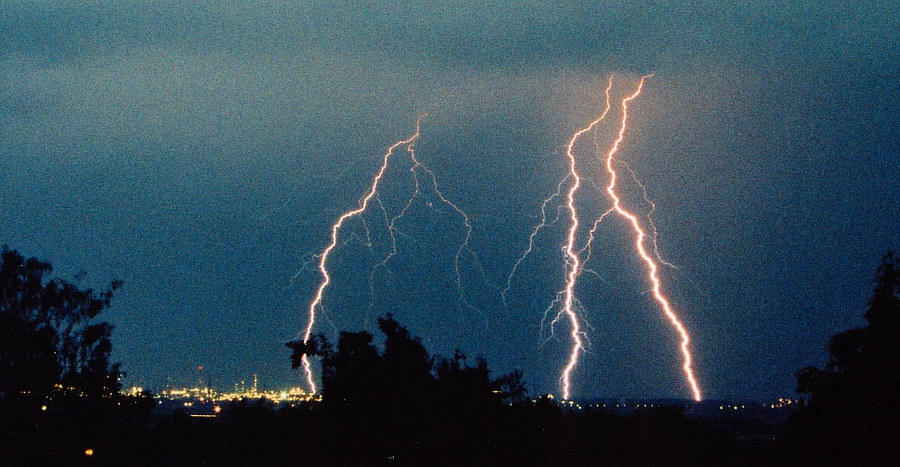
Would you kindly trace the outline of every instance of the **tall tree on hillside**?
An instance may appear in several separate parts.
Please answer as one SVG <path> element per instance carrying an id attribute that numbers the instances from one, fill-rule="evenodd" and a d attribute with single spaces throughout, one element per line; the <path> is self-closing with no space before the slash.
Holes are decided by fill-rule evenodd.
<path id="1" fill-rule="evenodd" d="M 881 405 L 894 398 L 900 386 L 900 258 L 890 251 L 883 259 L 877 270 L 873 288 L 873 294 L 864 317 L 869 324 L 836 334 L 829 343 L 830 359 L 823 370 L 813 367 L 807 367 L 798 372 L 798 392 L 811 394 L 810 405 L 851 404 L 861 403 L 868 405 L 875 403 Z"/>
<path id="2" fill-rule="evenodd" d="M 4 245 L 0 251 L 0 395 L 28 394 L 47 395 L 55 390 L 82 395 L 111 395 L 119 391 L 119 364 L 110 362 L 112 324 L 95 320 L 110 304 L 114 292 L 122 283 L 114 280 L 105 291 L 97 292 L 58 278 L 51 278 L 52 266 L 35 258 L 27 258 Z"/>
<path id="3" fill-rule="evenodd" d="M 827 460 L 842 455 L 871 459 L 888 446 L 894 446 L 900 439 L 900 426 L 896 423 L 900 414 L 900 401 L 897 396 L 900 385 L 900 258 L 892 251 L 883 257 L 877 271 L 873 286 L 873 294 L 864 317 L 868 324 L 836 334 L 829 343 L 830 358 L 824 369 L 809 366 L 797 372 L 798 392 L 811 395 L 808 406 L 799 414 L 804 436 L 816 454 Z"/>

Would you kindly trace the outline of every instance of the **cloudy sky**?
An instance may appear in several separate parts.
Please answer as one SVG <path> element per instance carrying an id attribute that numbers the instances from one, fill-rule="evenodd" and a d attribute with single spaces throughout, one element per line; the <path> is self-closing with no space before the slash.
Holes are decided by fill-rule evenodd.
<path id="1" fill-rule="evenodd" d="M 129 375 L 125 384 L 161 388 L 196 382 L 198 364 L 221 389 L 257 373 L 263 386 L 301 385 L 302 375 L 289 369 L 288 342 L 306 325 L 306 309 L 320 278 L 311 261 L 327 245 L 330 225 L 365 192 L 387 146 L 414 133 L 416 118 L 425 113 L 415 155 L 434 172 L 443 194 L 471 217 L 471 244 L 484 272 L 466 255 L 461 263 L 462 292 L 456 286 L 452 260 L 466 230 L 459 216 L 426 187 L 397 227 L 399 253 L 369 283 L 372 268 L 387 252 L 383 214 L 375 210 L 346 226 L 330 264 L 335 273 L 316 332 L 373 328 L 374 318 L 389 310 L 434 352 L 449 356 L 455 348 L 487 358 L 495 374 L 521 368 L 533 393 L 559 392 L 557 379 L 569 345 L 564 324 L 550 340 L 541 318 L 562 283 L 562 220 L 536 236 L 535 250 L 513 277 L 505 308 L 499 295 L 540 214 L 540 206 L 566 174 L 565 147 L 572 134 L 597 116 L 609 76 L 614 73 L 613 97 L 623 98 L 644 74 L 654 73 L 629 111 L 629 130 L 618 157 L 627 162 L 654 201 L 659 251 L 676 269 L 664 268 L 664 287 L 692 335 L 696 372 L 706 397 L 764 397 L 792 395 L 796 369 L 825 362 L 828 337 L 860 323 L 876 266 L 883 253 L 900 246 L 900 5 L 894 2 L 644 1 L 503 2 L 219 1 L 12 1 L 0 5 L 0 242 L 54 264 L 57 274 L 98 288 L 115 277 L 126 282 L 105 318 L 113 322 L 115 355 Z M 624 223 L 605 222 L 594 245 L 593 274 L 585 275 L 577 287 L 591 344 L 574 374 L 575 396 L 687 396 L 674 334 L 651 299 Z M 391 216 L 401 209 L 413 190 L 408 156 L 398 152 L 384 178 L 382 201 Z M 578 147 L 582 171 L 599 185 L 606 183 L 587 140 Z M 595 187 L 579 195 L 585 210 L 609 208 Z M 632 190 L 629 205 L 645 214 L 647 206 Z M 609 130 L 593 139 L 608 147 Z"/>

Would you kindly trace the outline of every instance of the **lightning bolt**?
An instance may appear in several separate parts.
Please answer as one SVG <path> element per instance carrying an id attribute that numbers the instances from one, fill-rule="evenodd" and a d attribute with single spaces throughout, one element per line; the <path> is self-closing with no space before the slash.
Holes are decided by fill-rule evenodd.
<path id="1" fill-rule="evenodd" d="M 678 269 L 675 265 L 663 259 L 659 251 L 657 239 L 658 235 L 656 227 L 653 221 L 652 217 L 656 210 L 656 205 L 649 197 L 646 186 L 639 180 L 636 174 L 625 161 L 617 160 L 615 162 L 624 167 L 629 174 L 634 183 L 640 188 L 644 202 L 651 207 L 645 216 L 651 231 L 649 236 L 653 244 L 654 256 L 660 263 L 674 269 Z M 613 211 L 612 207 L 609 212 Z"/>
<path id="2" fill-rule="evenodd" d="M 369 279 L 369 283 L 370 297 L 375 297 L 374 286 L 375 277 L 379 269 L 386 268 L 389 261 L 398 254 L 396 234 L 403 233 L 396 228 L 396 222 L 406 214 L 413 204 L 415 200 L 419 195 L 419 182 L 418 175 L 415 170 L 416 163 L 409 169 L 412 175 L 414 184 L 414 189 L 412 194 L 402 209 L 394 216 L 389 218 L 387 211 L 380 198 L 376 195 L 376 200 L 384 217 L 390 239 L 390 250 L 379 263 L 375 265 L 372 270 Z M 411 156 L 414 154 L 411 144 L 407 149 Z M 374 300 L 369 305 L 370 311 L 374 304 Z"/>
<path id="3" fill-rule="evenodd" d="M 321 276 L 321 280 L 316 290 L 314 297 L 308 308 L 308 321 L 303 336 L 303 344 L 308 343 L 315 325 L 317 311 L 321 308 L 325 290 L 331 282 L 331 277 L 328 270 L 327 265 L 330 254 L 336 247 L 338 243 L 338 236 L 341 228 L 347 220 L 361 215 L 368 207 L 372 199 L 376 197 L 379 184 L 387 168 L 391 156 L 396 148 L 405 145 L 410 146 L 420 136 L 420 124 L 425 115 L 417 119 L 415 133 L 407 139 L 398 141 L 391 145 L 383 156 L 381 165 L 372 182 L 369 189 L 359 201 L 357 208 L 347 211 L 341 215 L 331 228 L 330 242 L 320 254 L 317 268 Z M 308 355 L 304 354 L 301 359 L 308 386 L 312 394 L 317 392 L 311 365 Z"/>
<path id="4" fill-rule="evenodd" d="M 464 238 L 454 256 L 454 268 L 458 297 L 460 302 L 486 319 L 482 311 L 467 300 L 463 292 L 461 266 L 461 261 L 464 255 L 468 255 L 479 269 L 482 279 L 489 283 L 486 274 L 478 256 L 469 244 L 473 229 L 468 214 L 457 205 L 448 199 L 439 188 L 435 174 L 430 168 L 420 161 L 416 155 L 413 145 L 409 144 L 407 148 L 412 165 L 409 170 L 412 175 L 414 183 L 413 193 L 399 213 L 390 219 L 387 223 L 391 241 L 391 248 L 385 257 L 373 269 L 370 279 L 370 291 L 372 291 L 374 278 L 378 269 L 387 267 L 387 263 L 398 254 L 395 233 L 401 233 L 396 227 L 396 222 L 406 214 L 420 193 L 419 171 L 425 172 L 429 178 L 432 191 L 437 195 L 441 202 L 447 206 L 461 218 L 466 231 Z M 379 199 L 379 204 L 387 220 L 387 214 Z M 428 203 L 430 210 L 435 208 Z"/>
<path id="5" fill-rule="evenodd" d="M 420 194 L 420 172 L 427 174 L 432 190 L 442 202 L 461 218 L 466 230 L 464 238 L 457 249 L 454 258 L 455 278 L 460 302 L 486 319 L 483 313 L 467 299 L 463 289 L 461 263 L 464 257 L 468 257 L 478 268 L 483 279 L 488 283 L 485 271 L 476 252 L 469 246 L 473 229 L 469 216 L 459 206 L 448 199 L 439 188 L 435 174 L 431 169 L 419 160 L 413 147 L 420 135 L 420 124 L 426 114 L 417 118 L 415 134 L 406 139 L 395 142 L 382 157 L 382 164 L 373 179 L 370 187 L 359 201 L 356 208 L 343 213 L 331 227 L 330 242 L 318 256 L 317 269 L 322 277 L 308 311 L 308 322 L 303 334 L 303 344 L 308 343 L 315 325 L 317 312 L 322 309 L 324 293 L 332 281 L 327 266 L 330 255 L 338 246 L 339 233 L 344 224 L 351 219 L 358 217 L 363 225 L 366 237 L 366 245 L 371 248 L 372 244 L 369 226 L 362 215 L 369 208 L 370 204 L 376 204 L 382 213 L 390 239 L 390 249 L 379 263 L 374 266 L 369 276 L 369 284 L 370 296 L 374 296 L 374 279 L 379 269 L 387 267 L 389 261 L 398 254 L 397 234 L 402 234 L 396 224 L 410 209 Z M 403 207 L 396 215 L 390 217 L 379 195 L 379 185 L 388 167 L 389 161 L 395 150 L 404 145 L 412 163 L 410 170 L 414 185 L 413 191 Z M 309 357 L 304 354 L 301 358 L 302 364 L 309 388 L 312 393 L 317 392 Z M 426 205 L 433 210 L 432 202 Z"/>
<path id="6" fill-rule="evenodd" d="M 473 229 L 469 217 L 462 209 L 445 197 L 438 187 L 437 181 L 434 172 L 417 159 L 414 151 L 410 148 L 410 156 L 414 164 L 412 170 L 418 167 L 427 173 L 430 178 L 433 191 L 440 198 L 441 202 L 448 206 L 462 218 L 466 231 L 464 239 L 457 250 L 454 259 L 454 267 L 456 279 L 458 298 L 465 306 L 481 315 L 486 321 L 486 318 L 480 309 L 471 304 L 465 297 L 463 292 L 461 272 L 460 271 L 460 259 L 467 253 L 478 267 L 482 277 L 485 281 L 489 283 L 487 279 L 486 274 L 475 251 L 469 245 Z"/>
<path id="7" fill-rule="evenodd" d="M 584 128 L 575 132 L 568 144 L 566 152 L 569 162 L 569 174 L 573 180 L 566 197 L 566 203 L 570 216 L 570 224 L 564 249 L 568 269 L 566 273 L 565 286 L 562 293 L 563 297 L 560 315 L 564 314 L 567 318 L 571 327 L 570 334 L 572 341 L 572 345 L 568 362 L 564 368 L 560 380 L 562 385 L 563 399 L 567 401 L 570 397 L 570 379 L 571 373 L 577 364 L 580 353 L 584 350 L 584 337 L 575 308 L 576 300 L 574 291 L 582 266 L 581 259 L 575 248 L 576 235 L 579 224 L 579 217 L 575 202 L 575 196 L 581 185 L 582 178 L 578 173 L 574 148 L 577 140 L 584 134 L 590 131 L 605 118 L 611 107 L 609 97 L 609 93 L 612 86 L 612 75 L 606 89 L 606 107 L 600 116 Z"/>
<path id="8" fill-rule="evenodd" d="M 602 122 L 611 109 L 610 92 L 614 82 L 611 75 L 605 91 L 606 105 L 601 114 L 587 126 L 575 132 L 566 146 L 568 173 L 558 184 L 555 192 L 542 201 L 540 221 L 531 231 L 527 247 L 515 262 L 507 278 L 506 286 L 500 293 L 503 304 L 507 308 L 506 297 L 518 268 L 533 250 L 536 237 L 547 226 L 558 221 L 563 210 L 567 211 L 569 224 L 562 250 L 565 266 L 563 287 L 545 311 L 541 328 L 553 309 L 559 309 L 550 324 L 551 338 L 556 325 L 563 321 L 568 322 L 571 341 L 568 359 L 559 378 L 564 400 L 571 399 L 571 374 L 578 364 L 581 353 L 586 352 L 587 332 L 582 328 L 590 325 L 579 314 L 584 310 L 575 293 L 579 277 L 584 272 L 600 275 L 585 266 L 591 257 L 591 248 L 599 227 L 607 216 L 615 214 L 627 221 L 635 236 L 634 248 L 645 266 L 653 297 L 681 338 L 680 350 L 683 358 L 682 370 L 690 386 L 695 400 L 700 401 L 702 396 L 692 368 L 689 334 L 663 292 L 659 272 L 659 264 L 675 267 L 660 257 L 657 241 L 657 232 L 651 216 L 655 209 L 645 187 L 626 163 L 615 158 L 626 132 L 629 103 L 640 95 L 645 81 L 653 75 L 641 76 L 636 90 L 622 100 L 621 126 L 611 147 L 602 160 L 609 177 L 609 183 L 603 190 L 594 180 L 584 177 L 579 173 L 575 147 L 579 139 Z M 317 311 L 321 310 L 324 293 L 332 280 L 327 267 L 330 254 L 337 247 L 340 230 L 349 219 L 360 217 L 366 232 L 367 245 L 371 246 L 369 227 L 362 215 L 374 201 L 381 208 L 390 238 L 390 249 L 381 261 L 373 268 L 369 278 L 370 294 L 374 295 L 373 282 L 378 269 L 387 267 L 388 262 L 398 254 L 396 236 L 400 232 L 396 224 L 409 210 L 420 193 L 420 171 L 428 175 L 432 189 L 442 202 L 461 218 L 466 230 L 464 238 L 453 257 L 459 302 L 483 316 L 482 312 L 467 300 L 462 284 L 461 263 L 466 256 L 478 267 L 485 282 L 490 285 L 481 262 L 469 243 L 473 229 L 468 215 L 440 191 L 434 172 L 418 159 L 413 146 L 420 134 L 420 124 L 424 115 L 417 120 L 415 133 L 406 139 L 395 142 L 383 156 L 381 166 L 355 209 L 344 212 L 331 227 L 330 242 L 318 256 L 318 268 L 321 280 L 308 310 L 308 322 L 303 335 L 303 342 L 308 343 L 315 325 Z M 397 215 L 389 217 L 378 193 L 378 188 L 395 150 L 404 145 L 412 162 L 410 169 L 414 182 L 414 192 Z M 608 197 L 612 206 L 595 219 L 583 246 L 577 247 L 581 219 L 576 201 L 584 181 L 591 182 Z M 624 208 L 617 191 L 617 165 L 624 166 L 634 182 L 642 191 L 644 201 L 651 207 L 645 218 L 651 232 L 645 231 L 637 215 Z M 302 355 L 302 364 L 311 392 L 317 392 L 308 355 Z M 556 218 L 548 221 L 547 208 L 557 198 L 563 198 L 557 209 Z M 653 249 L 649 253 L 646 245 L 648 237 Z"/>
<path id="9" fill-rule="evenodd" d="M 689 348 L 690 338 L 683 324 L 672 308 L 667 298 L 663 293 L 658 271 L 659 267 L 653 257 L 646 251 L 645 240 L 648 235 L 642 228 L 637 216 L 624 208 L 616 191 L 617 172 L 614 167 L 614 157 L 623 139 L 627 126 L 627 118 L 628 104 L 639 95 L 646 79 L 650 78 L 653 74 L 642 76 L 635 92 L 622 100 L 622 120 L 618 135 L 605 159 L 605 165 L 610 177 L 606 192 L 613 204 L 613 210 L 630 224 L 635 235 L 635 247 L 640 257 L 646 266 L 648 279 L 652 285 L 653 296 L 662 309 L 666 317 L 681 337 L 680 349 L 682 354 L 683 360 L 682 370 L 690 386 L 695 400 L 699 401 L 703 398 L 692 369 L 692 358 Z M 652 239 L 655 247 L 655 234 Z"/>
<path id="10" fill-rule="evenodd" d="M 508 309 L 508 305 L 506 296 L 512 286 L 513 279 L 520 265 L 533 250 L 535 239 L 541 230 L 558 221 L 560 214 L 561 208 L 557 208 L 556 216 L 552 221 L 548 222 L 547 217 L 547 207 L 552 201 L 560 196 L 562 192 L 562 188 L 565 183 L 572 176 L 569 174 L 560 181 L 555 192 L 543 200 L 540 210 L 540 223 L 533 228 L 529 236 L 528 246 L 517 259 L 512 268 L 507 278 L 506 286 L 501 292 L 501 299 L 505 310 Z"/>
<path id="11" fill-rule="evenodd" d="M 575 294 L 578 280 L 582 273 L 591 273 L 603 280 L 598 272 L 585 266 L 591 258 L 593 244 L 601 224 L 608 216 L 615 215 L 621 217 L 630 225 L 635 237 L 635 251 L 645 266 L 653 297 L 662 310 L 665 316 L 681 337 L 680 349 L 683 359 L 682 369 L 691 389 L 694 399 L 700 401 L 702 396 L 692 369 L 692 358 L 690 352 L 690 338 L 686 329 L 663 292 L 659 272 L 659 264 L 676 267 L 662 259 L 657 242 L 657 231 L 652 219 L 656 206 L 649 198 L 647 190 L 627 163 L 614 159 L 627 130 L 628 104 L 641 94 L 645 80 L 653 75 L 646 75 L 641 78 L 636 90 L 622 100 L 622 114 L 620 126 L 611 147 L 601 160 L 610 180 L 605 187 L 579 173 L 575 147 L 580 137 L 593 130 L 604 120 L 611 108 L 610 94 L 614 76 L 610 76 L 605 92 L 606 106 L 602 113 L 586 127 L 574 132 L 567 146 L 568 173 L 558 186 L 556 192 L 544 200 L 541 206 L 541 222 L 531 230 L 528 246 L 515 263 L 507 279 L 507 286 L 501 294 L 504 299 L 515 273 L 526 256 L 531 253 L 536 235 L 547 226 L 547 205 L 560 196 L 565 182 L 571 179 L 571 184 L 566 190 L 562 207 L 568 214 L 569 223 L 565 243 L 562 249 L 565 263 L 564 286 L 545 310 L 542 325 L 550 319 L 550 338 L 553 337 L 555 326 L 564 321 L 568 324 L 571 343 L 568 359 L 561 373 L 560 382 L 563 398 L 569 400 L 572 391 L 571 377 L 582 353 L 587 351 L 587 334 L 582 328 L 590 325 L 579 314 L 585 310 Z M 611 201 L 611 206 L 596 218 L 588 231 L 584 245 L 576 249 L 581 221 L 576 201 L 583 182 L 590 182 Z M 623 166 L 641 192 L 642 198 L 649 208 L 645 221 L 649 227 L 649 232 L 644 230 L 638 217 L 623 206 L 617 191 L 617 166 Z M 594 143 L 598 153 L 603 153 L 596 139 Z M 551 311 L 558 310 L 551 320 Z M 651 245 L 651 252 L 647 247 L 648 241 Z"/>

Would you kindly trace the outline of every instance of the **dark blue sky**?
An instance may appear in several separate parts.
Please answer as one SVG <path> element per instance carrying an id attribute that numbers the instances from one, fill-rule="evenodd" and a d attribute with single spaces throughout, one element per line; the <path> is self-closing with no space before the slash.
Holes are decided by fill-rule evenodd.
<path id="1" fill-rule="evenodd" d="M 565 174 L 564 148 L 571 134 L 597 115 L 607 77 L 614 72 L 624 94 L 642 73 L 655 73 L 629 115 L 630 129 L 620 155 L 642 179 L 655 203 L 660 252 L 679 269 L 665 273 L 666 287 L 693 337 L 697 374 L 707 397 L 790 395 L 794 370 L 824 361 L 828 336 L 860 323 L 878 258 L 900 244 L 900 8 L 895 2 L 567 2 L 567 6 L 466 0 L 423 5 L 387 2 L 123 2 L 6 1 L 0 10 L 0 242 L 55 264 L 56 273 L 97 287 L 116 277 L 126 282 L 106 316 L 114 325 L 115 354 L 129 374 L 126 385 L 192 384 L 200 364 L 224 387 L 258 372 L 263 386 L 299 385 L 302 375 L 289 369 L 287 342 L 300 332 L 319 276 L 306 263 L 327 244 L 330 224 L 363 194 L 387 145 L 412 133 L 417 115 L 428 111 L 416 154 L 433 169 L 446 196 L 472 216 L 472 248 L 480 257 L 489 283 L 502 286 L 546 198 Z M 538 238 L 539 250 L 515 276 L 508 311 L 468 263 L 464 263 L 465 292 L 480 313 L 459 305 L 451 264 L 462 230 L 459 219 L 425 192 L 400 229 L 401 252 L 376 279 L 374 300 L 367 293 L 371 264 L 385 250 L 376 212 L 367 218 L 376 247 L 368 251 L 362 223 L 350 223 L 333 260 L 335 282 L 325 295 L 328 318 L 316 330 L 359 329 L 389 310 L 434 352 L 484 354 L 496 373 L 521 368 L 535 393 L 554 392 L 568 342 L 541 342 L 541 315 L 561 281 L 560 228 Z M 575 374 L 575 396 L 689 396 L 679 371 L 676 338 L 648 297 L 621 223 L 606 224 L 595 253 L 601 279 L 586 278 L 579 287 L 593 345 Z M 384 182 L 386 206 L 401 206 L 411 187 L 407 163 L 399 157 Z"/>

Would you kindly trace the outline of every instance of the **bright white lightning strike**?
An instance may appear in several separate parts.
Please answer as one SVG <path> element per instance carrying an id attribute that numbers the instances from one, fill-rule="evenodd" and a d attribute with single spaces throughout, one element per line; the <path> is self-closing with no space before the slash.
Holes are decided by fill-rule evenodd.
<path id="1" fill-rule="evenodd" d="M 561 378 L 563 394 L 563 399 L 568 400 L 570 396 L 570 375 L 577 363 L 579 355 L 584 349 L 584 342 L 578 316 L 574 308 L 575 304 L 575 296 L 574 291 L 582 265 L 580 256 L 575 250 L 575 243 L 579 222 L 579 218 L 575 203 L 575 196 L 581 184 L 581 178 L 578 174 L 574 152 L 574 146 L 579 137 L 591 130 L 604 119 L 610 109 L 609 92 L 612 86 L 612 78 L 611 76 L 606 91 L 606 107 L 602 114 L 587 127 L 576 132 L 572 137 L 567 147 L 566 154 L 569 159 L 569 174 L 573 179 L 573 184 L 568 190 L 566 199 L 571 221 L 564 250 L 568 268 L 565 285 L 561 313 L 565 314 L 569 321 L 571 328 L 572 345 L 569 360 L 564 369 Z"/>
<path id="2" fill-rule="evenodd" d="M 606 192 L 613 203 L 613 210 L 628 221 L 636 235 L 635 248 L 648 269 L 648 278 L 651 283 L 654 299 L 658 302 L 667 318 L 681 337 L 680 349 L 683 357 L 683 371 L 692 391 L 695 400 L 699 402 L 702 398 L 700 390 L 692 369 L 692 360 L 689 348 L 690 338 L 683 324 L 672 309 L 668 300 L 662 293 L 661 282 L 658 275 L 658 266 L 655 260 L 647 251 L 644 244 L 647 235 L 641 226 L 636 215 L 622 207 L 615 189 L 616 185 L 617 174 L 614 168 L 614 156 L 617 151 L 626 131 L 628 103 L 636 98 L 640 94 L 645 80 L 653 75 L 649 75 L 641 77 L 637 90 L 622 101 L 622 122 L 618 135 L 606 157 L 605 164 L 610 177 Z"/>
<path id="3" fill-rule="evenodd" d="M 459 299 L 462 304 L 480 314 L 479 310 L 467 300 L 463 292 L 460 265 L 463 256 L 468 255 L 481 271 L 482 277 L 486 279 L 483 269 L 477 255 L 469 244 L 472 233 L 472 226 L 468 215 L 457 205 L 452 202 L 440 191 L 434 172 L 420 161 L 416 156 L 413 146 L 420 135 L 420 124 L 425 115 L 417 119 L 415 133 L 409 138 L 395 142 L 382 157 L 382 164 L 373 179 L 369 189 L 359 201 L 357 208 L 343 213 L 331 227 L 330 242 L 318 256 L 317 268 L 322 278 L 308 309 L 308 322 L 303 334 L 303 344 L 309 343 L 315 324 L 317 311 L 321 309 L 324 293 L 332 281 L 327 266 L 330 255 L 337 246 L 339 233 L 344 223 L 354 217 L 360 217 L 366 232 L 367 245 L 371 247 L 371 239 L 368 226 L 362 216 L 372 202 L 377 203 L 383 213 L 390 240 L 390 250 L 386 255 L 372 270 L 369 276 L 370 293 L 374 296 L 373 282 L 378 269 L 387 266 L 388 262 L 398 253 L 396 235 L 399 231 L 396 226 L 397 221 L 406 214 L 420 193 L 419 170 L 424 171 L 430 178 L 432 191 L 439 197 L 441 202 L 448 206 L 461 217 L 466 230 L 465 236 L 454 256 L 454 265 Z M 378 187 L 388 167 L 389 161 L 395 150 L 400 146 L 405 146 L 413 165 L 409 170 L 412 174 L 414 185 L 413 192 L 400 212 L 393 217 L 389 217 L 379 196 Z M 301 358 L 303 368 L 311 394 L 317 392 L 310 360 L 305 353 Z M 432 203 L 428 202 L 427 206 L 433 210 Z"/>
<path id="4" fill-rule="evenodd" d="M 579 249 L 575 249 L 580 221 L 576 201 L 576 197 L 584 179 L 579 173 L 574 148 L 579 138 L 596 127 L 606 116 L 610 109 L 610 91 L 612 87 L 612 75 L 605 90 L 606 107 L 600 116 L 586 127 L 574 133 L 567 146 L 568 172 L 557 188 L 556 192 L 544 200 L 541 206 L 541 222 L 531 231 L 528 248 L 516 261 L 507 281 L 507 286 L 501 295 L 504 300 L 514 274 L 523 260 L 532 250 L 536 236 L 541 229 L 547 226 L 546 212 L 547 204 L 560 195 L 562 185 L 571 178 L 572 182 L 566 193 L 564 206 L 568 213 L 570 222 L 563 251 L 566 266 L 564 288 L 559 292 L 544 313 L 545 321 L 550 311 L 559 306 L 558 312 L 550 323 L 551 337 L 554 327 L 561 321 L 567 321 L 570 326 L 571 347 L 568 360 L 559 378 L 564 400 L 571 397 L 571 375 L 579 360 L 581 353 L 586 351 L 587 335 L 583 330 L 578 311 L 581 306 L 575 294 L 578 279 L 583 272 L 598 273 L 585 267 L 591 256 L 593 243 L 601 223 L 607 216 L 618 215 L 627 221 L 635 235 L 635 251 L 647 268 L 647 279 L 650 283 L 653 297 L 681 338 L 680 350 L 684 361 L 682 368 L 695 400 L 699 401 L 702 397 L 691 365 L 690 340 L 688 333 L 663 293 L 658 271 L 660 264 L 675 267 L 661 258 L 656 242 L 656 229 L 650 217 L 656 207 L 648 197 L 646 188 L 627 164 L 614 158 L 624 137 L 627 125 L 628 104 L 640 94 L 645 80 L 653 75 L 642 76 L 636 92 L 623 99 L 621 125 L 610 150 L 606 152 L 602 161 L 609 176 L 609 185 L 601 187 L 594 182 L 598 189 L 604 192 L 613 205 L 598 216 L 589 230 L 585 244 Z M 616 164 L 624 166 L 642 192 L 643 200 L 651 207 L 646 220 L 650 230 L 649 234 L 643 229 L 637 216 L 624 208 L 616 191 L 617 172 L 615 168 Z M 646 250 L 647 236 L 652 244 L 652 254 Z M 595 142 L 598 152 L 602 152 L 599 145 Z"/>
<path id="5" fill-rule="evenodd" d="M 331 277 L 327 268 L 327 263 L 330 253 L 337 247 L 339 231 L 346 220 L 358 216 L 368 208 L 369 203 L 377 193 L 378 186 L 387 168 L 390 157 L 395 149 L 402 145 L 411 145 L 420 135 L 421 116 L 417 121 L 415 133 L 408 139 L 398 141 L 389 147 L 388 151 L 384 154 L 381 166 L 374 178 L 370 188 L 360 200 L 357 208 L 346 212 L 340 216 L 331 229 L 331 241 L 319 256 L 318 269 L 322 277 L 313 299 L 309 306 L 308 313 L 308 322 L 303 335 L 303 343 L 307 344 L 311 336 L 315 323 L 317 309 L 321 306 L 325 290 L 331 282 Z M 317 389 L 308 355 L 304 354 L 302 358 L 302 363 L 310 393 L 316 393 Z"/>

